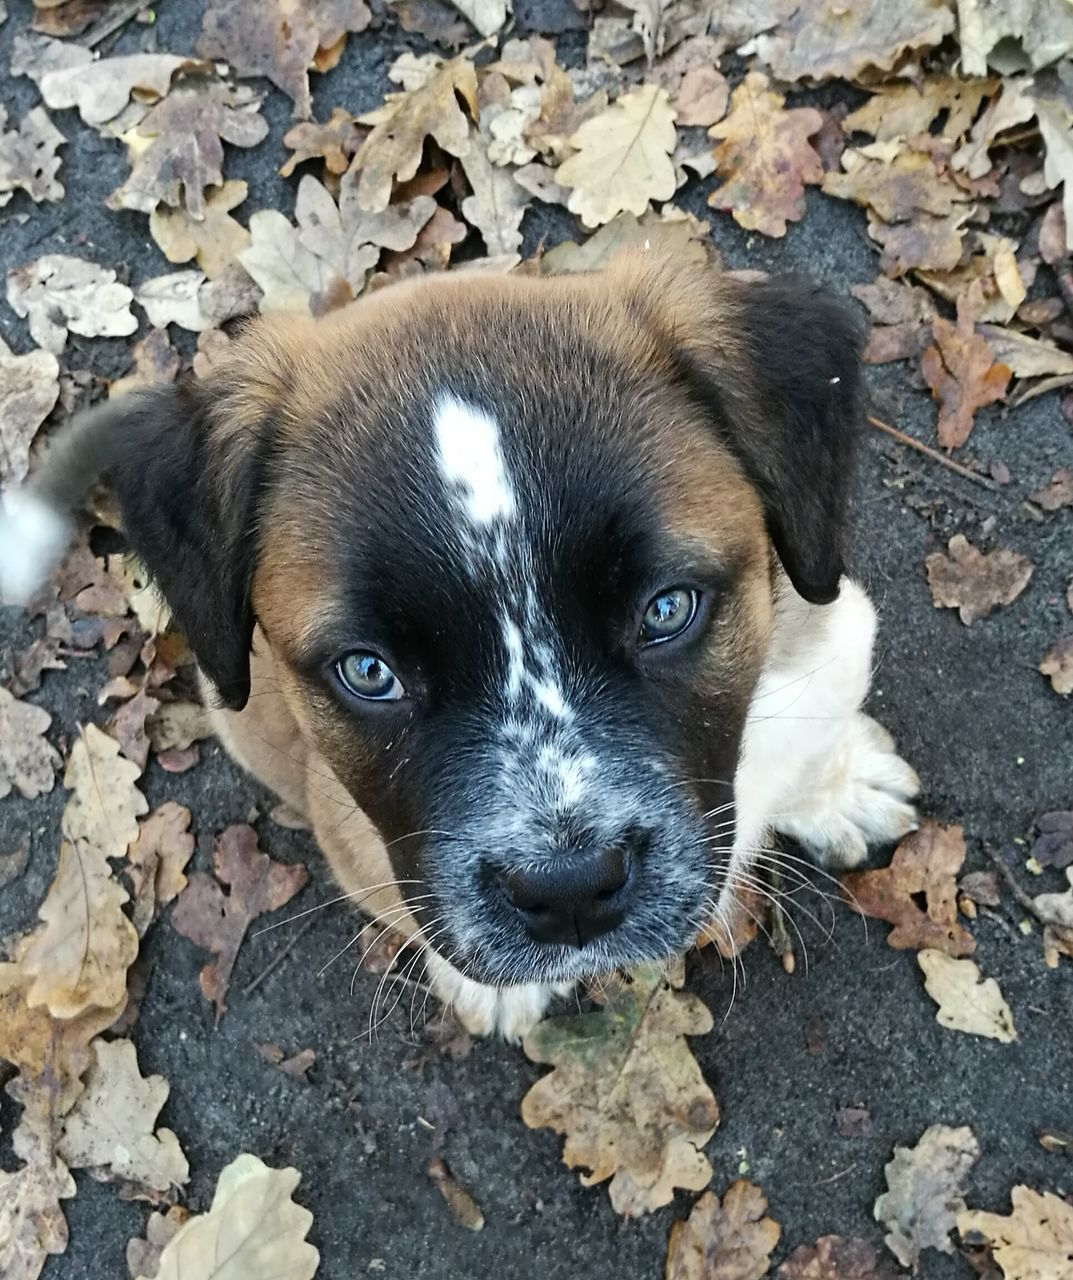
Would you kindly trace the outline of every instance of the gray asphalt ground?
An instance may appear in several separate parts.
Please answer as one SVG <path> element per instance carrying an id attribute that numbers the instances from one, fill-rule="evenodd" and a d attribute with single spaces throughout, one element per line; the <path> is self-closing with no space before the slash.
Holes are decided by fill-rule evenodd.
<path id="1" fill-rule="evenodd" d="M 288 958 L 248 997 L 241 992 L 288 942 L 287 928 L 263 934 L 244 945 L 219 1029 L 196 983 L 205 955 L 163 923 L 148 938 L 152 975 L 135 1036 L 143 1071 L 164 1074 L 172 1089 L 161 1120 L 179 1134 L 193 1169 L 186 1204 L 205 1210 L 220 1168 L 242 1150 L 303 1172 L 298 1198 L 312 1210 L 323 1280 L 352 1280 L 365 1275 L 561 1280 L 661 1277 L 668 1230 L 690 1198 L 638 1222 L 620 1223 L 602 1189 L 584 1189 L 559 1160 L 560 1139 L 524 1128 L 517 1103 L 539 1072 L 516 1048 L 482 1041 L 460 1062 L 412 1044 L 405 1014 L 390 1021 L 373 1044 L 363 1035 L 376 979 L 340 964 L 316 973 L 353 935 L 355 918 L 340 904 L 321 911 Z M 1039 936 L 1019 933 L 1020 910 L 1011 905 L 975 923 L 980 969 L 999 979 L 1020 1032 L 1009 1047 L 940 1029 L 913 956 L 886 947 L 885 930 L 811 894 L 796 915 L 808 947 L 790 978 L 761 943 L 746 952 L 747 987 L 731 1006 L 730 975 L 704 959 L 692 962 L 690 984 L 714 1009 L 718 1030 L 693 1045 L 722 1108 L 722 1123 L 708 1149 L 720 1194 L 741 1171 L 762 1186 L 784 1234 L 776 1258 L 826 1232 L 882 1239 L 871 1213 L 894 1145 L 914 1143 L 929 1124 L 972 1125 L 983 1149 L 967 1195 L 971 1206 L 1006 1212 L 1013 1183 L 1070 1193 L 1073 1164 L 1039 1147 L 1038 1128 L 1073 1129 L 1073 965 L 1044 969 Z M 853 566 L 877 599 L 882 619 L 872 712 L 888 725 L 923 779 L 922 811 L 966 828 L 970 868 L 986 867 L 985 847 L 1020 860 L 1038 814 L 1073 805 L 1071 704 L 1058 698 L 1035 669 L 1046 647 L 1072 626 L 1062 598 L 1073 576 L 1073 510 L 1034 520 L 1022 502 L 1073 454 L 1070 430 L 1051 395 L 1011 413 L 981 413 L 966 456 L 1005 462 L 1013 479 L 999 492 L 985 491 L 872 431 L 864 440 L 854 507 Z M 5 270 L 51 252 L 71 252 L 117 269 L 134 284 L 169 269 L 139 215 L 110 213 L 102 203 L 126 172 L 122 150 L 63 111 L 65 202 L 37 207 L 17 196 L 0 221 L 0 264 Z M 810 191 L 808 216 L 780 242 L 752 238 L 718 215 L 712 234 L 730 266 L 806 271 L 842 291 L 877 274 L 860 212 Z M 922 559 L 958 529 L 980 544 L 1014 547 L 1037 566 L 1029 588 L 1014 605 L 970 629 L 930 604 Z M 144 1229 L 145 1209 L 82 1174 L 68 1206 L 69 1252 L 45 1266 L 48 1280 L 124 1276 L 124 1244 Z M 209 866 L 213 833 L 274 801 L 209 744 L 198 767 L 178 777 L 151 766 L 143 786 L 153 806 L 171 797 L 193 808 L 198 867 Z M 0 935 L 30 926 L 55 867 L 63 789 L 42 801 L 0 804 L 0 850 L 33 833 L 29 869 L 0 897 Z M 385 66 L 403 48 L 423 48 L 391 21 L 351 40 L 339 69 L 314 80 L 315 114 L 372 108 L 386 91 Z M 291 104 L 274 91 L 265 104 L 272 135 L 254 151 L 228 151 L 226 175 L 248 180 L 251 197 L 238 216 L 269 205 L 292 211 L 293 187 L 276 176 Z M 78 661 L 31 696 L 55 717 L 53 739 L 69 738 L 79 722 L 104 719 L 93 695 L 104 679 L 102 662 Z M 876 413 L 923 439 L 934 440 L 934 406 L 902 365 L 869 372 Z M 192 51 L 203 5 L 199 0 L 160 0 L 155 28 L 129 27 L 116 50 Z M 312 840 L 259 818 L 261 843 L 277 858 L 307 862 L 314 876 L 294 909 L 330 899 L 334 892 Z M 439 1151 L 482 1205 L 488 1223 L 479 1235 L 458 1228 L 423 1170 Z M 70 338 L 65 364 L 112 377 L 126 366 L 126 343 Z M 254 1041 L 317 1051 L 310 1084 L 295 1082 L 264 1062 Z M 526 217 L 527 248 L 571 234 L 570 219 L 536 209 Z M 833 1113 L 851 1103 L 868 1107 L 875 1129 L 869 1138 L 838 1137 Z M 0 648 L 26 646 L 35 634 L 18 611 L 0 611 Z M 30 80 L 2 80 L 2 97 L 15 121 L 37 100 Z M 0 36 L 0 67 L 7 67 L 13 35 L 28 24 L 29 0 L 14 0 Z M 930 1253 L 922 1273 L 931 1280 L 972 1275 L 965 1260 Z M 15 1107 L 0 1094 L 0 1165 L 11 1168 Z M 571 11 L 533 1 L 523 12 L 536 30 L 554 30 Z M 17 352 L 31 347 L 25 325 L 0 303 L 0 333 Z M 709 184 L 692 184 L 683 202 L 700 214 Z M 805 1025 L 823 1028 L 821 1052 L 807 1051 Z M 582 37 L 566 33 L 559 48 L 577 52 Z M 1032 892 L 1062 887 L 1054 874 Z"/>

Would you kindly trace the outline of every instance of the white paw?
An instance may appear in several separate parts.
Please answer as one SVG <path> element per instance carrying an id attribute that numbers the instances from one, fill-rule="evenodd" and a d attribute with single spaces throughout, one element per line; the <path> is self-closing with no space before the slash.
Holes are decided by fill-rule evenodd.
<path id="1" fill-rule="evenodd" d="M 574 988 L 571 983 L 553 985 L 536 983 L 499 987 L 478 983 L 466 977 L 441 957 L 429 957 L 432 991 L 471 1034 L 483 1036 L 498 1034 L 511 1043 L 517 1042 L 542 1019 L 553 995 L 566 995 Z"/>
<path id="2" fill-rule="evenodd" d="M 822 866 L 850 868 L 861 863 L 870 844 L 886 843 L 902 837 L 917 826 L 916 810 L 910 802 L 921 786 L 916 772 L 897 754 L 892 736 L 873 719 L 859 712 L 852 717 L 838 745 L 788 807 L 788 814 L 773 823 L 777 830 L 799 841 Z"/>

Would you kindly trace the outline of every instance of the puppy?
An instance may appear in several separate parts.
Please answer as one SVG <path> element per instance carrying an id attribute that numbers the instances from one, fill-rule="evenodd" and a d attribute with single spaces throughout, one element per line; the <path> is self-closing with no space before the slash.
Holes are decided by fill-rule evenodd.
<path id="1" fill-rule="evenodd" d="M 252 322 L 211 376 L 121 399 L 64 436 L 7 519 L 8 589 L 21 593 L 65 537 L 62 518 L 98 468 L 110 471 L 131 545 L 149 568 L 201 666 L 220 738 L 238 761 L 309 819 L 345 895 L 422 943 L 432 987 L 475 1030 L 515 1037 L 542 1015 L 551 994 L 581 979 L 683 951 L 713 914 L 726 916 L 773 831 L 795 837 L 820 863 L 841 868 L 913 827 L 916 778 L 883 729 L 859 710 L 869 683 L 875 614 L 863 591 L 843 576 L 842 535 L 853 442 L 860 418 L 859 325 L 841 302 L 801 282 L 749 282 L 637 255 L 600 274 L 551 278 L 444 276 L 393 286 L 318 320 L 274 313 Z"/>

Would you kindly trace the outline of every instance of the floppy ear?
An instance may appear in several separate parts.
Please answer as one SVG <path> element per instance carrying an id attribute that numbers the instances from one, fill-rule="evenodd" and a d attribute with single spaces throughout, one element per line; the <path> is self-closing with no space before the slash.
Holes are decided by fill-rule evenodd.
<path id="1" fill-rule="evenodd" d="M 843 570 L 842 534 L 855 439 L 862 417 L 861 353 L 864 329 L 851 306 L 811 283 L 790 277 L 748 281 L 712 274 L 704 283 L 695 280 L 672 287 L 673 330 L 678 372 L 761 497 L 770 538 L 796 591 L 810 602 L 824 604 L 836 599 Z"/>
<path id="2" fill-rule="evenodd" d="M 252 579 L 258 550 L 257 514 L 268 474 L 273 444 L 271 412 L 266 404 L 258 421 L 250 411 L 254 396 L 231 396 L 233 375 L 221 373 L 201 382 L 191 378 L 173 386 L 133 395 L 123 431 L 127 443 L 109 471 L 119 500 L 126 536 L 156 582 L 204 672 L 215 685 L 223 702 L 236 711 L 246 704 L 250 688 L 249 657 L 254 621 L 251 600 Z"/>

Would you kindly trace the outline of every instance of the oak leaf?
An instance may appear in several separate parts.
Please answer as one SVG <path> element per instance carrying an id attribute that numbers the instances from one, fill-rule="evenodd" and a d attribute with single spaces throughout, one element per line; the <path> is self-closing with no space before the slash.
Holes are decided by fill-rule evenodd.
<path id="1" fill-rule="evenodd" d="M 1039 672 L 1048 678 L 1054 691 L 1061 696 L 1067 696 L 1073 692 L 1073 633 L 1059 639 L 1045 654 L 1039 665 Z"/>
<path id="2" fill-rule="evenodd" d="M 310 312 L 312 297 L 325 295 L 335 274 L 328 264 L 304 247 L 299 232 L 284 215 L 275 210 L 268 209 L 255 212 L 249 219 L 250 245 L 237 255 L 241 265 L 263 293 L 260 303 L 261 311 L 285 310 Z"/>
<path id="3" fill-rule="evenodd" d="M 246 824 L 233 824 L 217 837 L 214 850 L 215 877 L 195 871 L 177 900 L 171 918 L 176 931 L 214 954 L 217 960 L 203 968 L 199 977 L 203 995 L 215 1005 L 217 1024 L 225 1011 L 227 989 L 242 941 L 251 922 L 264 913 L 276 909 L 288 902 L 304 885 L 309 877 L 305 866 L 280 864 L 259 850 L 255 831 Z M 221 885 L 229 886 L 226 894 Z"/>
<path id="4" fill-rule="evenodd" d="M 1073 810 L 1045 813 L 1036 821 L 1039 833 L 1032 847 L 1031 854 L 1042 866 L 1063 869 L 1073 865 Z"/>
<path id="5" fill-rule="evenodd" d="M 6 110 L 0 104 L 0 208 L 7 204 L 15 190 L 23 190 L 34 202 L 62 200 L 65 188 L 56 180 L 62 159 L 55 153 L 57 148 L 67 140 L 54 125 L 42 107 L 33 108 L 22 120 L 17 128 L 2 133 L 6 120 Z"/>
<path id="6" fill-rule="evenodd" d="M 709 137 L 719 140 L 715 150 L 716 172 L 725 182 L 708 197 L 708 205 L 729 212 L 743 228 L 774 237 L 784 236 L 789 221 L 799 221 L 805 215 L 805 186 L 819 184 L 824 177 L 821 158 L 808 141 L 822 128 L 823 118 L 815 108 L 785 109 L 785 97 L 771 89 L 769 79 L 760 72 L 750 72 L 734 91 L 728 116 L 708 131 Z"/>
<path id="7" fill-rule="evenodd" d="M 858 132 L 869 134 L 877 141 L 904 140 L 929 133 L 933 124 L 942 116 L 941 136 L 956 143 L 967 133 L 977 116 L 982 102 L 996 92 L 1000 82 L 995 79 L 966 80 L 958 76 L 930 75 L 918 82 L 899 82 L 884 86 L 872 95 L 864 105 L 846 116 L 842 125 L 847 134 Z"/>
<path id="8" fill-rule="evenodd" d="M 760 1188 L 740 1178 L 728 1189 L 721 1202 L 714 1192 L 708 1191 L 697 1200 L 688 1220 L 675 1222 L 670 1232 L 664 1280 L 760 1280 L 768 1271 L 771 1254 L 780 1237 L 780 1226 L 766 1215 L 767 1200 Z"/>
<path id="9" fill-rule="evenodd" d="M 52 790 L 60 756 L 44 736 L 51 723 L 51 717 L 44 709 L 17 699 L 5 689 L 0 686 L 0 798 L 8 796 L 13 789 L 27 799 L 34 799 Z"/>
<path id="10" fill-rule="evenodd" d="M 146 723 L 150 715 L 159 707 L 160 703 L 143 684 L 132 696 L 119 707 L 108 723 L 108 734 L 118 742 L 123 755 L 143 772 L 148 762 L 150 743 Z"/>
<path id="11" fill-rule="evenodd" d="M 0 1273 L 8 1280 L 37 1280 L 48 1256 L 61 1254 L 68 1248 L 68 1229 L 60 1201 L 74 1196 L 76 1191 L 74 1179 L 62 1161 L 43 1150 L 37 1152 L 19 1168 L 11 1172 L 0 1169 Z"/>
<path id="12" fill-rule="evenodd" d="M 80 64 L 53 69 L 40 76 L 39 85 L 44 102 L 54 109 L 77 107 L 84 123 L 94 126 L 104 124 L 119 115 L 137 89 L 143 100 L 150 96 L 159 99 L 166 94 L 177 71 L 190 64 L 188 59 L 168 54 L 136 54 L 103 59 L 86 65 Z"/>
<path id="13" fill-rule="evenodd" d="M 1014 1186 L 1011 1191 L 1011 1214 L 1002 1215 L 972 1210 L 961 1211 L 957 1219 L 957 1229 L 963 1239 L 971 1233 L 979 1233 L 989 1240 L 994 1259 L 999 1265 L 1006 1280 L 1068 1280 L 1073 1266 L 1073 1207 L 1059 1196 L 1049 1192 L 1040 1193 L 1025 1186 Z"/>
<path id="14" fill-rule="evenodd" d="M 936 1125 L 926 1130 L 913 1148 L 897 1147 L 885 1170 L 888 1190 L 875 1201 L 874 1218 L 889 1229 L 884 1241 L 900 1262 L 916 1271 L 922 1250 L 932 1248 L 951 1255 L 955 1250 L 950 1237 L 959 1212 L 964 1211 L 963 1184 L 981 1151 L 971 1128 Z"/>
<path id="15" fill-rule="evenodd" d="M 453 5 L 470 21 L 482 37 L 488 37 L 501 30 L 506 21 L 509 10 L 508 0 L 452 0 Z"/>
<path id="16" fill-rule="evenodd" d="M 976 942 L 958 921 L 956 875 L 964 861 L 966 850 L 962 829 L 958 826 L 946 827 L 928 819 L 897 846 L 889 867 L 843 875 L 842 887 L 852 906 L 864 915 L 888 921 L 894 926 L 887 938 L 887 944 L 897 949 L 935 948 L 957 957 L 972 955 Z M 923 895 L 927 909 L 916 904 L 919 896 Z"/>
<path id="17" fill-rule="evenodd" d="M 934 344 L 925 351 L 921 364 L 921 372 L 939 406 L 937 430 L 939 442 L 945 449 L 963 446 L 972 432 L 974 414 L 979 409 L 1005 398 L 1011 375 L 1010 367 L 996 360 L 987 340 L 976 332 L 971 305 L 966 294 L 959 302 L 957 323 L 938 316 L 932 325 Z"/>
<path id="18" fill-rule="evenodd" d="M 131 351 L 133 366 L 127 374 L 111 383 L 109 390 L 109 398 L 128 393 L 133 390 L 172 382 L 178 374 L 181 363 L 180 355 L 170 343 L 167 332 L 153 327 L 144 338 L 135 343 Z M 134 758 L 125 751 L 129 758 Z"/>
<path id="19" fill-rule="evenodd" d="M 488 255 L 517 255 L 522 243 L 521 223 L 531 197 L 515 180 L 511 170 L 493 164 L 489 156 L 489 135 L 474 130 L 468 152 L 460 161 L 473 193 L 462 200 L 461 211 L 464 218 L 481 233 Z"/>
<path id="20" fill-rule="evenodd" d="M 614 990 L 606 1007 L 583 1015 L 550 1018 L 526 1035 L 523 1048 L 532 1061 L 552 1064 L 555 1069 L 536 1083 L 522 1101 L 522 1118 L 529 1127 L 551 1127 L 567 1136 L 562 1159 L 570 1168 L 585 1167 L 581 1180 L 586 1187 L 609 1180 L 612 1207 L 629 1217 L 669 1204 L 677 1187 L 701 1190 L 711 1177 L 711 1165 L 701 1152 L 719 1122 L 718 1106 L 684 1038 L 712 1030 L 712 1016 L 696 996 L 680 991 L 682 971 L 665 978 L 659 966 L 645 966 Z"/>
<path id="21" fill-rule="evenodd" d="M 305 119 L 312 115 L 308 73 L 319 50 L 341 46 L 348 33 L 360 33 L 368 27 L 372 15 L 364 0 L 305 0 L 301 5 L 289 0 L 210 0 L 204 14 L 197 50 L 202 57 L 226 60 L 240 76 L 264 76 L 293 99 L 295 116 Z"/>
<path id="22" fill-rule="evenodd" d="M 7 300 L 19 316 L 27 318 L 31 335 L 38 345 L 57 356 L 62 354 L 69 331 L 85 336 L 126 336 L 137 331 L 137 321 L 129 309 L 133 294 L 126 285 L 118 283 L 114 271 L 68 255 L 52 254 L 7 272 Z"/>
<path id="23" fill-rule="evenodd" d="M 960 205 L 972 200 L 971 193 L 944 177 L 931 156 L 917 151 L 903 150 L 891 157 L 885 154 L 872 155 L 866 150 L 847 147 L 841 157 L 842 171 L 823 174 L 822 191 L 836 198 L 850 200 L 865 208 L 871 208 L 885 223 L 907 222 L 923 212 L 941 218 L 948 216 Z"/>
<path id="24" fill-rule="evenodd" d="M 341 175 L 346 172 L 362 138 L 362 133 L 349 112 L 337 106 L 332 112 L 328 120 L 322 123 L 314 121 L 295 124 L 283 137 L 283 144 L 294 152 L 279 170 L 282 177 L 291 176 L 298 165 L 316 158 L 322 159 L 327 174 Z"/>
<path id="25" fill-rule="evenodd" d="M 827 1235 L 819 1238 L 813 1246 L 801 1245 L 778 1267 L 777 1280 L 900 1280 L 901 1274 L 887 1258 L 878 1258 L 876 1250 L 868 1241 L 856 1238 L 843 1238 L 836 1235 Z"/>
<path id="26" fill-rule="evenodd" d="M 960 62 L 965 75 L 986 75 L 988 68 L 988 56 L 1001 41 L 1016 42 L 1018 49 L 1033 69 L 1038 69 L 1068 55 L 1073 49 L 1073 12 L 1064 0 L 1001 0 L 1000 4 L 988 0 L 957 0 Z"/>
<path id="27" fill-rule="evenodd" d="M 295 1168 L 271 1169 L 253 1155 L 243 1153 L 221 1171 L 209 1213 L 192 1216 L 164 1246 L 154 1280 L 258 1280 L 269 1275 L 275 1280 L 312 1280 L 319 1263 L 319 1252 L 304 1240 L 313 1220 L 311 1213 L 290 1199 L 301 1178 Z M 227 1258 L 226 1278 L 220 1267 L 220 1258 Z"/>
<path id="28" fill-rule="evenodd" d="M 169 262 L 182 263 L 194 258 L 201 269 L 209 279 L 218 278 L 236 261 L 239 255 L 250 243 L 250 234 L 231 214 L 231 210 L 244 202 L 247 195 L 247 183 L 234 179 L 206 192 L 202 218 L 194 218 L 185 207 L 173 208 L 162 202 L 150 215 L 150 233 Z"/>
<path id="29" fill-rule="evenodd" d="M 1032 900 L 1041 917 L 1046 917 L 1050 923 L 1064 929 L 1073 930 L 1073 867 L 1066 867 L 1066 877 L 1070 887 L 1063 892 L 1038 895 Z"/>
<path id="30" fill-rule="evenodd" d="M 54 408 L 59 395 L 59 362 L 51 351 L 35 350 L 23 355 L 14 354 L 0 337 L 0 487 L 19 485 L 28 475 L 30 450 L 38 429 Z"/>
<path id="31" fill-rule="evenodd" d="M 92 724 L 85 727 L 72 749 L 63 782 L 71 792 L 62 819 L 63 833 L 68 840 L 85 842 L 103 859 L 123 857 L 130 843 L 138 837 L 137 818 L 148 811 L 147 801 L 135 785 L 141 772 L 137 765 L 121 756 L 119 743 Z"/>
<path id="32" fill-rule="evenodd" d="M 921 212 L 909 222 L 891 225 L 870 218 L 868 226 L 869 236 L 882 247 L 881 267 L 885 274 L 893 278 L 902 276 L 913 270 L 950 271 L 957 267 L 962 257 L 965 224 L 973 211 L 967 207 L 961 207 L 944 218 Z"/>
<path id="33" fill-rule="evenodd" d="M 140 937 L 144 936 L 161 907 L 172 901 L 187 886 L 185 868 L 194 852 L 194 838 L 190 831 L 191 815 L 190 810 L 172 801 L 167 801 L 140 822 L 139 834 L 128 850 L 126 875 L 130 884 L 133 907 L 131 919 Z"/>
<path id="34" fill-rule="evenodd" d="M 200 332 L 209 326 L 200 309 L 199 291 L 206 278 L 201 271 L 189 269 L 171 273 L 143 282 L 136 291 L 135 299 L 145 311 L 153 328 L 163 329 L 174 323 L 189 331 Z"/>
<path id="35" fill-rule="evenodd" d="M 1024 590 L 1033 575 L 1032 562 L 1018 553 L 1002 548 L 983 554 L 961 534 L 956 534 L 949 541 L 946 553 L 935 552 L 926 557 L 925 566 L 929 588 L 936 608 L 958 608 L 960 620 L 967 625 L 986 617 L 998 607 L 1012 603 Z"/>
<path id="36" fill-rule="evenodd" d="M 541 274 L 551 274 L 595 271 L 606 267 L 619 253 L 628 248 L 651 250 L 698 266 L 707 265 L 708 256 L 704 241 L 708 234 L 708 226 L 692 216 L 676 217 L 661 216 L 650 211 L 638 219 L 634 214 L 622 213 L 581 243 L 563 241 L 540 257 Z"/>
<path id="37" fill-rule="evenodd" d="M 557 167 L 556 182 L 572 191 L 567 205 L 590 228 L 605 224 L 624 211 L 642 215 L 651 201 L 670 200 L 677 187 L 672 157 L 677 141 L 673 112 L 666 91 L 654 85 L 644 85 L 622 97 L 605 111 L 585 121 L 569 139 L 576 152 Z"/>
<path id="38" fill-rule="evenodd" d="M 1066 467 L 1055 472 L 1047 485 L 1030 495 L 1030 499 L 1044 510 L 1055 511 L 1067 506 L 1073 505 L 1073 469 Z"/>
<path id="39" fill-rule="evenodd" d="M 986 340 L 994 358 L 1008 367 L 1016 378 L 1048 377 L 1073 378 L 1073 356 L 1052 343 L 1031 337 L 998 325 L 982 324 L 979 330 Z"/>
<path id="40" fill-rule="evenodd" d="M 918 963 L 925 976 L 925 988 L 939 1007 L 936 1017 L 942 1026 L 1011 1044 L 1017 1037 L 1011 1012 L 994 978 L 982 979 L 978 968 L 971 959 L 955 959 L 938 950 L 924 949 L 917 954 Z"/>

